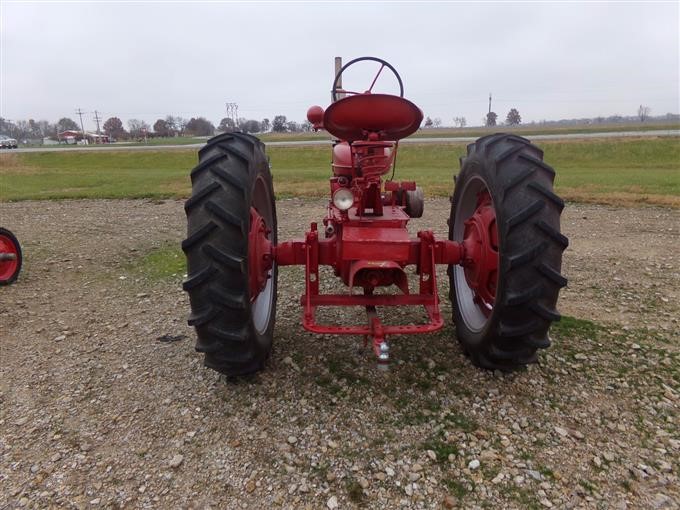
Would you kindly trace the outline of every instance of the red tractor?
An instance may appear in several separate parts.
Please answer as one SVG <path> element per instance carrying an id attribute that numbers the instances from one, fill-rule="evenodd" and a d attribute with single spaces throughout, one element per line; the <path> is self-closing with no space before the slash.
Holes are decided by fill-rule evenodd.
<path id="1" fill-rule="evenodd" d="M 264 144 L 254 137 L 238 132 L 213 137 L 199 153 L 199 163 L 191 172 L 192 194 L 185 204 L 189 236 L 181 243 L 188 260 L 188 279 L 183 283 L 192 303 L 189 322 L 197 331 L 196 350 L 205 353 L 205 365 L 232 377 L 260 371 L 271 353 L 277 296 L 277 277 L 280 266 L 301 265 L 305 270 L 305 290 L 301 298 L 303 328 L 317 334 L 358 335 L 371 344 L 380 364 L 389 362 L 389 336 L 434 332 L 443 327 L 436 266 L 447 265 L 457 338 L 475 365 L 490 369 L 511 370 L 535 361 L 537 349 L 549 347 L 548 327 L 561 317 L 555 308 L 560 288 L 567 284 L 560 272 L 562 254 L 569 241 L 560 232 L 560 216 L 564 203 L 553 191 L 554 170 L 542 160 L 543 152 L 524 138 L 507 134 L 487 135 L 468 146 L 452 195 L 448 239 L 436 239 L 431 230 L 421 230 L 413 239 L 406 228 L 410 218 L 422 216 L 424 205 L 422 190 L 412 181 L 382 180 L 395 169 L 399 140 L 417 131 L 424 116 L 417 106 L 403 97 L 403 82 L 391 64 L 373 57 L 358 58 L 341 67 L 332 88 L 333 103 L 325 110 L 315 105 L 308 110 L 308 119 L 316 129 L 324 129 L 336 138 L 332 151 L 331 199 L 321 226 L 314 222 L 301 240 L 279 241 L 271 171 Z M 349 66 L 368 61 L 378 69 L 368 91 L 354 92 L 341 88 L 341 76 Z M 327 324 L 317 321 L 317 308 L 324 307 L 365 307 L 367 322 L 362 324 Z M 423 306 L 427 319 L 424 323 L 404 325 L 385 324 L 378 314 L 379 307 Z M 320 266 L 328 266 L 346 287 L 344 293 L 320 293 Z M 400 95 L 373 93 L 373 88 L 384 69 L 395 75 Z M 411 285 L 405 268 L 416 268 Z"/>
<path id="2" fill-rule="evenodd" d="M 0 286 L 8 285 L 14 282 L 17 278 L 21 269 L 22 261 L 22 254 L 20 245 L 16 237 L 8 230 L 0 227 Z"/>

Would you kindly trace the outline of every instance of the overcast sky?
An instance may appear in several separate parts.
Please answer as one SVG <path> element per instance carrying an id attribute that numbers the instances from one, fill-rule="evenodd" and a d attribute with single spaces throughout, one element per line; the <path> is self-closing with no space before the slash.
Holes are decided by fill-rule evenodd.
<path id="1" fill-rule="evenodd" d="M 333 74 L 333 56 L 342 56 L 345 61 L 369 54 L 383 58 L 395 66 L 404 80 L 405 94 L 429 116 L 441 118 L 444 125 L 451 125 L 454 116 L 465 116 L 469 125 L 479 125 L 488 108 L 488 93 L 493 92 L 493 108 L 502 120 L 512 106 L 518 109 L 525 123 L 534 120 L 635 114 L 640 103 L 651 107 L 653 115 L 679 112 L 680 71 L 679 3 L 368 3 L 232 3 L 12 2 L 0 0 L 0 115 L 10 120 L 76 118 L 75 108 L 128 120 L 135 117 L 151 123 L 169 114 L 185 117 L 204 116 L 216 124 L 225 116 L 225 102 L 238 102 L 239 116 L 257 119 L 283 114 L 290 120 L 303 121 L 308 105 L 328 106 Z M 359 73 L 345 79 L 345 88 L 367 89 L 369 77 Z M 390 92 L 395 85 L 386 74 L 375 87 Z M 84 118 L 86 130 L 95 127 L 90 112 Z"/>

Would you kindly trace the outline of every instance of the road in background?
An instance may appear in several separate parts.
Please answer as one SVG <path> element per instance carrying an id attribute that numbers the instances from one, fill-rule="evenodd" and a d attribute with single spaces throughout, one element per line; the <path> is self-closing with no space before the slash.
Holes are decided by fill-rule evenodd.
<path id="1" fill-rule="evenodd" d="M 198 149 L 206 145 L 203 143 L 181 145 L 156 145 L 120 146 L 112 145 L 90 146 L 56 147 L 36 147 L 7 150 L 0 153 L 25 153 L 67 151 L 97 151 L 166 150 Z M 528 135 L 524 137 L 534 140 L 557 140 L 638 137 L 680 136 L 680 130 L 653 130 L 649 131 L 639 131 L 561 134 Z M 480 137 L 424 137 L 420 138 L 414 137 L 401 140 L 400 143 L 464 143 L 474 141 Z M 323 140 L 278 141 L 264 142 L 268 146 L 302 146 L 325 145 L 330 144 L 332 140 Z"/>

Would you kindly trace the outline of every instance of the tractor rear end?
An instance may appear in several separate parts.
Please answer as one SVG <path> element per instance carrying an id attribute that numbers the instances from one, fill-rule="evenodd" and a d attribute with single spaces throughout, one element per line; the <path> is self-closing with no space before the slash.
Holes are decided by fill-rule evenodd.
<path id="1" fill-rule="evenodd" d="M 417 131 L 424 117 L 416 105 L 404 98 L 401 78 L 388 62 L 365 56 L 341 67 L 333 83 L 333 102 L 326 110 L 314 105 L 307 114 L 315 129 L 324 129 L 337 138 L 332 150 L 329 206 L 321 225 L 314 223 L 301 239 L 279 242 L 276 235 L 276 214 L 271 174 L 263 144 L 254 137 L 235 132 L 215 137 L 199 152 L 199 165 L 191 172 L 193 192 L 185 207 L 188 218 L 188 238 L 182 243 L 188 259 L 188 278 L 183 286 L 189 293 L 192 311 L 188 322 L 197 330 L 197 350 L 204 352 L 206 365 L 233 377 L 262 369 L 272 347 L 279 267 L 304 265 L 304 293 L 300 298 L 303 328 L 316 334 L 358 335 L 371 344 L 381 368 L 390 361 L 389 337 L 434 332 L 443 327 L 436 267 L 447 265 L 457 338 L 474 363 L 484 368 L 511 370 L 535 361 L 537 349 L 549 346 L 549 325 L 560 317 L 555 308 L 559 290 L 567 283 L 560 271 L 562 250 L 568 245 L 558 226 L 563 202 L 552 190 L 554 170 L 542 161 L 542 152 L 524 138 L 503 134 L 489 135 L 470 145 L 462 161 L 452 199 L 448 239 L 437 239 L 431 230 L 421 230 L 412 238 L 406 228 L 410 219 L 424 214 L 423 192 L 413 181 L 383 180 L 395 169 L 400 140 Z M 355 92 L 340 87 L 343 71 L 358 63 L 377 65 L 377 73 L 367 91 Z M 358 324 L 328 324 L 317 321 L 317 309 L 324 306 L 365 308 L 366 321 Z M 425 312 L 426 322 L 406 325 L 385 323 L 378 312 L 384 307 L 421 306 Z M 330 294 L 320 293 L 321 266 L 328 266 L 344 286 L 344 291 Z M 399 95 L 373 93 L 374 86 L 386 69 L 393 73 L 399 86 Z M 413 267 L 417 282 L 409 283 L 408 268 Z"/>

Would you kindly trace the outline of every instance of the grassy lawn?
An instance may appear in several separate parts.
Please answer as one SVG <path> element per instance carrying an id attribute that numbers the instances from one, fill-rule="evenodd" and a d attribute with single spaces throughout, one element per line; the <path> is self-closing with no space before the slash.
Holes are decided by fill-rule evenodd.
<path id="1" fill-rule="evenodd" d="M 113 146 L 132 146 L 147 145 L 151 146 L 162 145 L 183 145 L 205 143 L 209 137 L 195 137 L 191 136 L 183 137 L 164 137 L 150 138 L 145 142 L 130 141 L 128 142 L 116 142 Z"/>
<path id="2" fill-rule="evenodd" d="M 209 137 L 198 137 L 189 136 L 185 137 L 167 137 L 149 138 L 146 142 L 130 141 L 121 141 L 110 144 L 104 144 L 105 147 L 147 146 L 170 145 L 179 145 L 202 144 L 206 142 Z M 50 145 L 44 145 L 40 143 L 31 143 L 25 144 L 21 143 L 20 147 L 46 147 L 52 149 L 68 149 L 92 147 L 100 147 L 101 145 L 95 144 L 91 144 L 84 146 L 62 143 Z"/>
<path id="3" fill-rule="evenodd" d="M 560 127 L 546 127 L 538 125 L 528 125 L 513 127 L 506 126 L 486 127 L 450 128 L 439 128 L 421 129 L 408 138 L 435 138 L 458 137 L 479 137 L 501 131 L 513 133 L 525 136 L 538 135 L 590 133 L 607 132 L 647 131 L 656 130 L 675 130 L 680 129 L 680 123 L 674 122 L 658 123 L 628 123 L 579 125 Z M 263 141 L 291 141 L 324 140 L 333 138 L 326 132 L 322 131 L 315 133 L 269 133 L 258 135 Z"/>
<path id="4" fill-rule="evenodd" d="M 97 198 L 186 197 L 190 192 L 188 174 L 198 157 L 195 150 L 151 151 L 12 153 L 0 155 L 0 200 L 79 198 Z M 540 143 L 545 152 L 545 159 L 557 169 L 556 191 L 569 200 L 600 203 L 627 204 L 644 203 L 680 207 L 680 138 L 548 141 Z M 277 196 L 327 196 L 330 171 L 330 151 L 328 147 L 272 147 L 267 150 L 272 163 Z M 396 179 L 416 180 L 430 196 L 447 196 L 452 190 L 452 174 L 458 170 L 458 158 L 465 153 L 465 144 L 404 144 L 399 151 Z"/>

